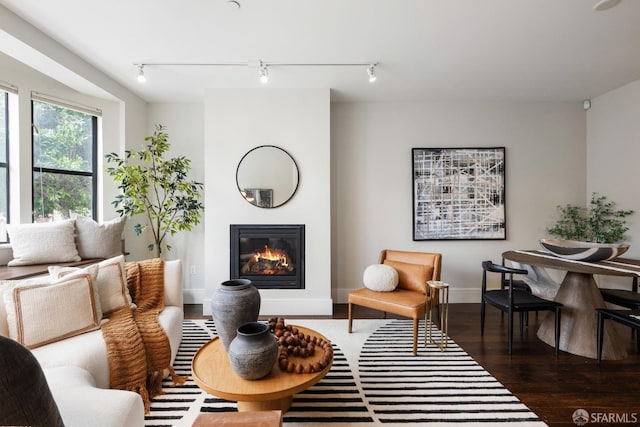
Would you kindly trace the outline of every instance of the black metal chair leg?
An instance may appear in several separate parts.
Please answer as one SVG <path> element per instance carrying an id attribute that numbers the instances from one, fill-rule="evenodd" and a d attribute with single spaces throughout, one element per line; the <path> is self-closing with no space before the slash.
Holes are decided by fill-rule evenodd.
<path id="1" fill-rule="evenodd" d="M 598 311 L 597 316 L 597 361 L 599 365 L 601 363 L 602 355 L 603 336 L 604 322 L 604 318 L 602 313 Z"/>
<path id="2" fill-rule="evenodd" d="M 483 301 L 481 304 L 481 334 L 482 336 L 484 332 L 485 318 L 485 309 L 486 303 Z"/>
<path id="3" fill-rule="evenodd" d="M 526 312 L 521 312 L 519 313 L 520 321 L 520 336 L 523 336 L 524 327 L 524 323 L 526 314 Z"/>
<path id="4" fill-rule="evenodd" d="M 557 357 L 559 354 L 559 342 L 560 336 L 561 314 L 561 309 L 557 307 L 556 308 L 556 314 L 555 319 L 556 317 L 555 332 L 555 351 Z"/>
<path id="5" fill-rule="evenodd" d="M 513 330 L 513 313 L 511 310 L 508 314 L 508 354 L 511 355 L 512 353 Z"/>

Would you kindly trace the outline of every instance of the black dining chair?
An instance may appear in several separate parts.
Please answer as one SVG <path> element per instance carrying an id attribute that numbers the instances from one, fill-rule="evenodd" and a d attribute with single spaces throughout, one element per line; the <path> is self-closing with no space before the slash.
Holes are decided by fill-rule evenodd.
<path id="1" fill-rule="evenodd" d="M 506 289 L 511 285 L 514 289 L 518 289 L 526 292 L 530 294 L 533 294 L 531 287 L 523 280 L 512 280 L 510 283 L 506 276 L 507 275 L 502 275 L 501 285 L 501 289 Z M 501 265 L 507 267 L 506 262 L 503 256 Z M 529 272 L 525 271 L 525 275 Z"/>
<path id="2" fill-rule="evenodd" d="M 597 362 L 601 364 L 603 346 L 604 326 L 605 320 L 612 320 L 629 327 L 638 334 L 640 331 L 640 310 L 615 310 L 603 308 L 596 309 L 597 315 Z M 637 350 L 640 354 L 640 339 L 636 339 Z"/>
<path id="3" fill-rule="evenodd" d="M 483 272 L 482 287 L 481 310 L 481 334 L 484 334 L 485 314 L 486 303 L 488 303 L 497 308 L 508 315 L 508 353 L 512 355 L 513 327 L 513 323 L 514 313 L 520 313 L 520 331 L 522 336 L 524 323 L 524 314 L 530 311 L 553 311 L 555 314 L 555 346 L 556 356 L 559 352 L 559 346 L 561 311 L 562 304 L 544 299 L 512 286 L 514 274 L 527 274 L 526 270 L 512 268 L 496 264 L 490 261 L 482 261 Z M 500 274 L 501 278 L 501 289 L 487 290 L 487 273 L 493 273 Z M 507 284 L 502 287 L 503 282 Z"/>
<path id="4" fill-rule="evenodd" d="M 618 306 L 633 310 L 640 310 L 640 293 L 638 293 L 638 277 L 634 275 L 632 282 L 631 290 L 606 288 L 600 288 L 600 292 L 604 301 Z M 640 336 L 637 329 L 633 328 L 631 330 L 632 336 L 635 334 L 640 347 Z"/>
<path id="5" fill-rule="evenodd" d="M 640 293 L 638 293 L 638 277 L 634 275 L 631 290 L 602 288 L 600 290 L 603 300 L 612 304 L 634 310 L 640 309 Z"/>
<path id="6" fill-rule="evenodd" d="M 523 280 L 514 280 L 510 281 L 504 273 L 501 279 L 501 289 L 508 289 L 510 285 L 515 289 L 527 292 L 527 293 L 531 294 L 533 293 L 531 287 Z M 528 312 L 524 312 L 524 318 L 521 313 L 521 321 L 524 320 L 524 325 L 528 327 Z M 501 265 L 506 267 L 505 259 L 503 256 Z M 504 311 L 501 315 L 504 316 Z M 522 321 L 521 323 L 521 329 L 522 327 Z"/>

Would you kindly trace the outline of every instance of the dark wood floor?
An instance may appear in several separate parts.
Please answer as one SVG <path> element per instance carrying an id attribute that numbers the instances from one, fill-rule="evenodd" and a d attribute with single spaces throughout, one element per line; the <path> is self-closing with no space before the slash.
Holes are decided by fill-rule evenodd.
<path id="1" fill-rule="evenodd" d="M 599 423 L 591 422 L 587 425 L 640 425 L 640 357 L 637 353 L 635 339 L 628 328 L 618 327 L 621 338 L 628 340 L 629 357 L 620 361 L 603 361 L 599 367 L 595 360 L 563 353 L 556 357 L 553 348 L 538 340 L 535 333 L 544 315 L 530 315 L 530 324 L 523 337 L 515 333 L 513 356 L 507 356 L 506 318 L 503 322 L 499 311 L 488 306 L 484 337 L 480 335 L 480 304 L 451 304 L 449 315 L 449 335 L 455 341 L 481 365 L 502 383 L 540 417 L 552 426 L 575 426 L 572 420 L 573 411 L 584 408 L 590 415 L 611 420 L 617 417 L 618 422 Z M 382 313 L 355 306 L 354 318 L 382 318 Z M 202 318 L 200 306 L 185 306 L 185 317 L 190 318 Z M 334 318 L 347 318 L 346 304 L 334 305 Z"/>

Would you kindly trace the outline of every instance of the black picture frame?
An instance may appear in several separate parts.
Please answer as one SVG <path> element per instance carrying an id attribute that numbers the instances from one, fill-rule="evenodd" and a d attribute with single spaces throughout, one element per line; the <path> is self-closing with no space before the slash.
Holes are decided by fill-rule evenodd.
<path id="1" fill-rule="evenodd" d="M 434 240 L 506 240 L 506 197 L 505 180 L 506 152 L 505 147 L 480 148 L 412 148 L 413 227 L 413 241 Z"/>

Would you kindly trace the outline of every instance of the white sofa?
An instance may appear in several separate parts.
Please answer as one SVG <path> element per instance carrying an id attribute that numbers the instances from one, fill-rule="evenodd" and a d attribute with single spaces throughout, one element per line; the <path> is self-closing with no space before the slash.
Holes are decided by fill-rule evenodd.
<path id="1" fill-rule="evenodd" d="M 53 395 L 66 427 L 84 427 L 88 425 L 96 427 L 115 427 L 144 426 L 144 409 L 142 400 L 138 394 L 132 392 L 109 389 L 109 371 L 106 346 L 99 329 L 41 346 L 31 350 L 42 367 Z M 183 306 L 182 287 L 182 265 L 180 260 L 165 261 L 165 306 L 159 317 L 160 323 L 168 335 L 171 347 L 171 361 L 173 364 L 182 336 Z M 9 336 L 7 317 L 4 301 L 0 297 L 0 335 Z"/>

